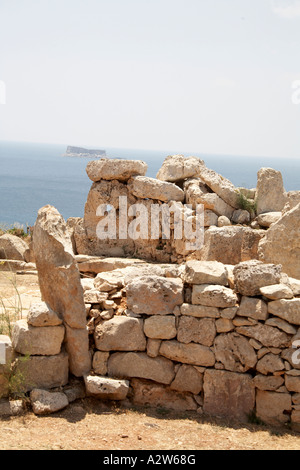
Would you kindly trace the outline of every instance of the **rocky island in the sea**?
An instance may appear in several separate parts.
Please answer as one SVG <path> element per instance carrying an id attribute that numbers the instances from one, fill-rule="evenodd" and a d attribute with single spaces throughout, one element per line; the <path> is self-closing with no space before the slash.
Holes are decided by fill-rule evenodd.
<path id="1" fill-rule="evenodd" d="M 87 149 L 79 147 L 69 146 L 68 145 L 66 152 L 63 156 L 74 157 L 89 157 L 98 158 L 96 157 L 102 158 L 106 156 L 106 152 L 105 150 L 93 149 Z"/>

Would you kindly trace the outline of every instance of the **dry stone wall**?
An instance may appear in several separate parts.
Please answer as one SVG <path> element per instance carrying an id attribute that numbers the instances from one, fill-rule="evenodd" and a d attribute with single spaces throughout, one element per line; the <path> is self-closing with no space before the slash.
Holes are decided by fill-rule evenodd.
<path id="1" fill-rule="evenodd" d="M 148 264 L 118 269 L 97 275 L 93 282 L 105 298 L 102 302 L 90 303 L 93 285 L 85 286 L 85 296 L 89 319 L 88 324 L 93 356 L 92 371 L 85 378 L 87 394 L 101 398 L 105 397 L 103 386 L 118 380 L 121 388 L 119 399 L 124 399 L 124 393 L 133 403 L 172 408 L 229 417 L 245 421 L 254 413 L 263 421 L 270 424 L 283 424 L 290 421 L 295 428 L 299 425 L 300 409 L 300 367 L 295 342 L 299 339 L 300 311 L 300 282 L 289 277 L 283 273 L 280 265 L 264 264 L 258 261 L 243 262 L 236 266 L 228 265 L 213 261 L 209 262 L 192 260 L 177 268 L 177 275 L 166 265 L 156 265 L 157 274 L 147 275 Z M 117 396 L 114 388 L 111 396 Z"/>
<path id="2" fill-rule="evenodd" d="M 75 399 L 87 395 L 107 400 L 119 400 L 227 417 L 244 422 L 254 415 L 269 424 L 291 424 L 295 429 L 300 430 L 300 337 L 299 191 L 285 193 L 280 173 L 270 169 L 260 169 L 257 189 L 235 188 L 231 182 L 206 167 L 203 161 L 194 157 L 177 156 L 167 157 L 155 179 L 146 177 L 147 165 L 142 161 L 101 160 L 88 163 L 87 173 L 93 183 L 87 199 L 84 218 L 71 218 L 66 223 L 55 208 L 47 205 L 39 211 L 34 230 L 31 252 L 37 269 L 43 302 L 31 306 L 28 317 L 15 323 L 12 338 L 1 336 L 0 395 L 9 395 L 8 364 L 14 363 L 24 378 L 23 391 L 30 394 L 34 413 L 41 414 L 56 411 Z M 129 238 L 98 240 L 96 229 L 102 216 L 98 212 L 99 205 L 104 205 L 108 212 L 115 211 L 117 233 L 124 228 L 119 196 L 125 197 L 128 205 L 141 204 L 149 215 L 153 206 L 174 205 L 181 210 L 186 203 L 191 205 L 190 217 L 194 221 L 196 204 L 204 204 L 204 243 L 202 249 L 186 250 L 185 239 L 174 239 L 175 219 L 171 219 L 169 238 L 164 238 L 159 230 L 157 239 Z M 0 238 L 0 252 L 10 246 L 21 254 L 16 262 L 31 266 L 23 260 L 24 254 L 12 238 Z M 241 194 L 245 198 L 249 211 L 240 208 Z M 127 223 L 132 223 L 135 214 L 128 215 Z M 77 386 L 71 386 L 75 377 L 80 378 Z M 257 217 L 249 207 L 258 207 Z"/>
<path id="3" fill-rule="evenodd" d="M 189 259 L 214 260 L 227 264 L 234 264 L 253 259 L 282 264 L 285 271 L 293 277 L 300 277 L 299 215 L 300 191 L 285 191 L 281 172 L 270 168 L 262 168 L 258 171 L 257 187 L 248 189 L 234 186 L 231 182 L 213 170 L 207 168 L 203 160 L 195 157 L 185 157 L 181 155 L 174 155 L 166 158 L 155 179 L 146 176 L 147 166 L 145 162 L 129 160 L 102 159 L 88 164 L 87 173 L 93 183 L 89 192 L 85 208 L 84 218 L 71 218 L 66 222 L 71 235 L 74 252 L 81 255 L 119 257 L 133 257 L 161 263 L 181 263 Z M 173 213 L 174 209 L 184 214 L 187 204 L 190 208 L 189 216 L 194 228 L 196 223 L 196 209 L 199 204 L 203 205 L 203 222 L 204 232 L 203 247 L 187 248 L 185 237 L 177 238 L 176 233 L 176 222 Z M 134 239 L 120 236 L 125 227 L 133 223 L 135 214 L 131 213 L 124 220 L 124 210 L 120 203 L 120 196 L 126 199 L 126 210 L 133 205 L 144 206 L 149 222 L 147 229 L 148 237 L 141 236 Z M 114 209 L 116 216 L 116 237 L 102 240 L 97 237 L 97 225 L 103 218 L 103 214 L 96 213 L 99 206 L 106 207 L 108 211 Z M 151 229 L 151 216 L 154 205 L 161 211 L 166 204 L 170 211 L 170 235 L 164 238 L 160 228 L 154 239 L 150 237 Z"/>

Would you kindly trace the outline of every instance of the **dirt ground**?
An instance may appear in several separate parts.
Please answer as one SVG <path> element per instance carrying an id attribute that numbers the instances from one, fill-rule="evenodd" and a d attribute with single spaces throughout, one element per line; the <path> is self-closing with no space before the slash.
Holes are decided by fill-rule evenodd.
<path id="1" fill-rule="evenodd" d="M 143 408 L 130 408 L 120 407 L 112 403 L 108 404 L 94 399 L 86 399 L 76 401 L 60 412 L 46 416 L 36 416 L 31 411 L 19 417 L 1 418 L 0 423 L 0 450 L 181 450 L 300 450 L 300 435 L 287 430 L 252 424 L 247 425 L 234 424 L 219 420 L 208 420 L 194 413 L 188 412 L 177 413 L 163 409 Z"/>
<path id="2" fill-rule="evenodd" d="M 46 416 L 36 416 L 30 411 L 19 417 L 0 418 L 0 450 L 139 450 L 300 450 L 300 434 L 284 428 L 273 428 L 264 425 L 250 424 L 237 424 L 218 419 L 208 419 L 194 412 L 184 412 L 180 413 L 158 408 L 135 407 L 125 408 L 113 403 L 105 403 L 95 399 L 88 398 L 76 401 L 60 412 Z M 22 316 L 26 315 L 31 302 L 40 299 L 37 275 L 32 274 L 14 275 L 13 283 L 6 273 L 0 272 L 0 295 L 10 305 L 15 302 L 15 284 L 20 295 L 23 309 Z"/>

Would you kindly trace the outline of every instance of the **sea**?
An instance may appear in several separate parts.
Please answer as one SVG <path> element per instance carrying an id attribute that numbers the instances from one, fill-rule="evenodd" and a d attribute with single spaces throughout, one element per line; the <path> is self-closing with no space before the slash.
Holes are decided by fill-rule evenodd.
<path id="1" fill-rule="evenodd" d="M 50 144 L 0 141 L 0 227 L 10 228 L 14 225 L 21 226 L 25 229 L 29 226 L 34 225 L 38 210 L 45 205 L 49 204 L 55 206 L 65 219 L 71 217 L 83 217 L 86 199 L 92 183 L 87 176 L 85 169 L 90 158 L 70 157 L 63 156 L 69 144 Z M 194 155 L 204 160 L 207 167 L 216 171 L 229 180 L 237 187 L 256 188 L 257 172 L 261 167 L 270 167 L 281 171 L 286 191 L 300 190 L 300 159 L 282 158 L 221 155 L 187 152 L 170 148 L 166 151 L 111 148 L 105 148 L 107 158 L 137 159 L 145 161 L 148 165 L 147 176 L 155 177 L 164 160 L 168 155 L 181 154 L 187 156 Z"/>

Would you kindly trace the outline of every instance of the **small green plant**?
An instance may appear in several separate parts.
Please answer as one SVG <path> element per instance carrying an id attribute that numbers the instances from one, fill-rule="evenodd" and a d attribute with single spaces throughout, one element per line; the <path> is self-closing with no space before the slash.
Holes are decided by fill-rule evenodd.
<path id="1" fill-rule="evenodd" d="M 249 199 L 240 191 L 237 192 L 238 196 L 238 204 L 240 209 L 247 210 L 251 215 L 251 213 L 256 214 L 257 207 L 257 203 L 255 200 Z"/>
<path id="2" fill-rule="evenodd" d="M 11 225 L 7 225 L 2 223 L 0 225 L 0 236 L 6 234 L 6 233 L 11 234 L 17 236 L 21 238 L 26 238 L 29 236 L 28 231 L 28 224 L 27 227 L 27 231 L 24 230 L 24 226 L 18 223 L 15 223 Z"/>
<path id="3" fill-rule="evenodd" d="M 29 354 L 17 357 L 9 361 L 3 368 L 2 374 L 6 384 L 5 391 L 5 395 L 13 399 L 18 399 L 27 400 L 26 395 L 27 382 L 26 365 L 30 359 L 30 355 Z"/>

